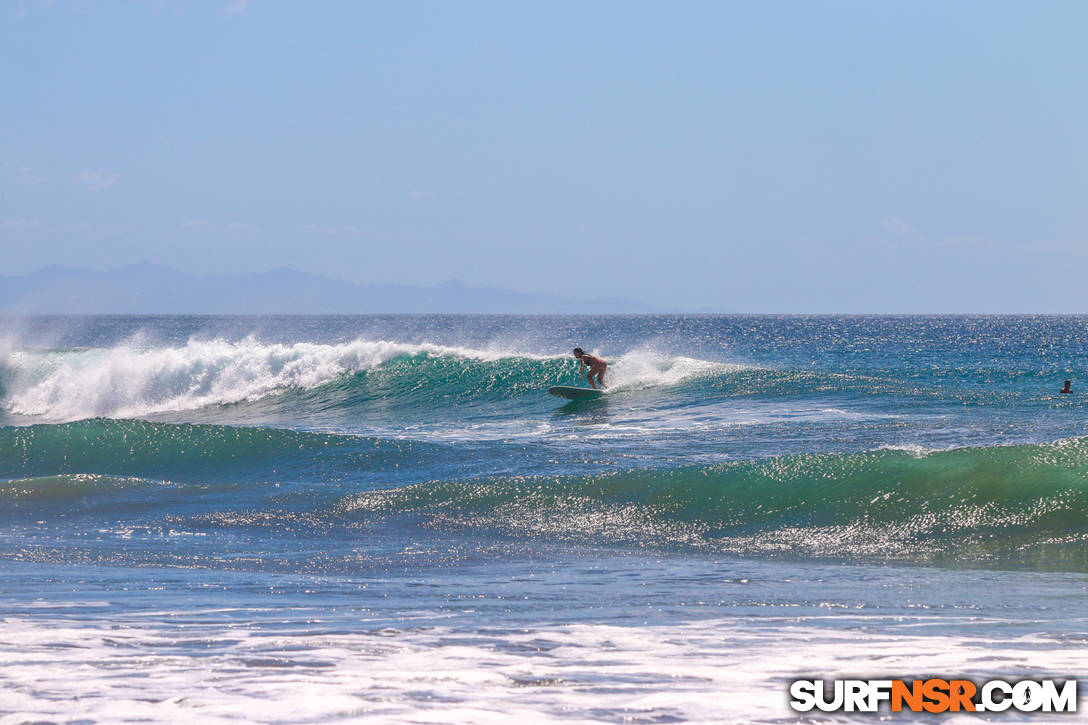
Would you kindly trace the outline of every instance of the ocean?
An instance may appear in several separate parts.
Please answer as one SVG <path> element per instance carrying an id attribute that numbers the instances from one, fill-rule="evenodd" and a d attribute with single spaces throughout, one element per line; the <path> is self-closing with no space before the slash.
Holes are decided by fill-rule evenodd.
<path id="1" fill-rule="evenodd" d="M 833 722 L 873 720 L 851 713 L 796 713 L 789 706 L 789 682 L 801 678 L 1077 679 L 1088 666 L 1088 316 L 516 316 L 392 315 L 303 317 L 74 316 L 0 317 L 0 722 L 508 723 Z M 608 360 L 606 396 L 572 404 L 546 394 L 550 385 L 577 385 L 576 345 Z M 942 721 L 1073 721 L 1082 714 L 1012 713 L 927 716 Z M 917 714 L 884 712 L 892 722 L 923 720 Z M 1057 394 L 1067 378 L 1077 393 Z"/>

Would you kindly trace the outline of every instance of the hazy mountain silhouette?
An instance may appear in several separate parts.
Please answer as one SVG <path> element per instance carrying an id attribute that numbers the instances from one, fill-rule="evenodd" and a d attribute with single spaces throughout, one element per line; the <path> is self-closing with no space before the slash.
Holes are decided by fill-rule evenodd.
<path id="1" fill-rule="evenodd" d="M 138 263 L 101 272 L 53 265 L 23 276 L 0 277 L 0 311 L 10 313 L 173 314 L 406 313 L 627 313 L 655 311 L 642 302 L 613 298 L 583 299 L 519 292 L 490 287 L 474 288 L 453 280 L 432 287 L 388 284 L 357 284 L 285 268 L 250 274 L 194 274 L 151 263 Z"/>

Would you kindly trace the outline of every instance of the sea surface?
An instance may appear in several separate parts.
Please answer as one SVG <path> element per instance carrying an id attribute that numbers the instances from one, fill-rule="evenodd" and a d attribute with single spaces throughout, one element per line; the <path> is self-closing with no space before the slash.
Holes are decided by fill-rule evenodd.
<path id="1" fill-rule="evenodd" d="M 437 316 L 301 317 L 0 317 L 0 722 L 403 723 L 608 723 L 873 721 L 848 715 L 799 715 L 788 707 L 788 683 L 797 678 L 958 676 L 973 679 L 1078 678 L 1088 670 L 1088 316 L 647 316 Z M 578 385 L 575 345 L 606 358 L 608 391 L 600 400 L 570 403 L 546 394 L 549 385 Z M 1087 720 L 1085 699 L 1078 715 L 996 714 L 995 721 Z M 988 717 L 962 715 L 935 719 L 981 723 Z M 917 715 L 883 713 L 889 721 L 911 722 Z M 1057 394 L 1066 378 L 1078 393 Z"/>

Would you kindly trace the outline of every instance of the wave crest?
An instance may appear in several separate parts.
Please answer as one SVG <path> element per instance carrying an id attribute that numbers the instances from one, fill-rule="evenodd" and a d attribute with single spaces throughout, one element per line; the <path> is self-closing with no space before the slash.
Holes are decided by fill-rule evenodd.
<path id="1" fill-rule="evenodd" d="M 132 343 L 112 348 L 39 351 L 7 350 L 0 359 L 0 378 L 3 384 L 2 408 L 9 413 L 55 423 L 96 417 L 131 418 L 242 403 L 292 391 L 313 391 L 334 386 L 329 399 L 309 400 L 326 409 L 361 399 L 407 394 L 432 400 L 489 395 L 504 397 L 570 381 L 577 367 L 572 359 L 487 349 L 360 339 L 340 344 L 297 343 L 278 344 L 249 340 L 191 340 L 183 346 L 147 348 Z M 609 380 L 615 390 L 678 383 L 690 378 L 732 368 L 720 364 L 683 357 L 668 357 L 646 352 L 631 352 L 614 359 Z M 366 374 L 383 373 L 367 379 Z"/>

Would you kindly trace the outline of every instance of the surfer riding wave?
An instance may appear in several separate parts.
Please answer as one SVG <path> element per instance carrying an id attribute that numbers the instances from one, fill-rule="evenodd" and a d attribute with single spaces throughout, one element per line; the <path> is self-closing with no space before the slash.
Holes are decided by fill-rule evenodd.
<path id="1" fill-rule="evenodd" d="M 607 369 L 607 362 L 601 358 L 584 352 L 581 347 L 576 347 L 573 351 L 574 356 L 580 361 L 579 378 L 585 373 L 585 377 L 591 388 L 597 389 L 597 382 L 602 389 L 607 387 L 603 379 L 605 373 Z M 588 372 L 585 371 L 588 366 Z M 593 381 L 596 377 L 596 383 Z"/>

